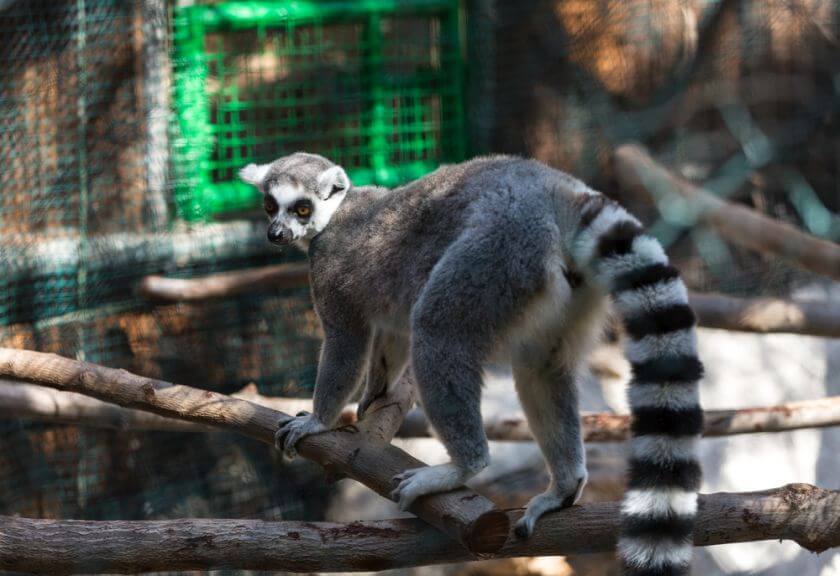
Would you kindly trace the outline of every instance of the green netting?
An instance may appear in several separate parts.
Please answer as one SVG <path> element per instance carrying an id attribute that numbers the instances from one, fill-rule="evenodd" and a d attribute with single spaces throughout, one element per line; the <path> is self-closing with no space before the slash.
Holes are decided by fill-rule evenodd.
<path id="1" fill-rule="evenodd" d="M 253 189 L 237 181 L 236 172 L 248 162 L 265 162 L 298 150 L 320 153 L 343 165 L 355 183 L 393 185 L 426 174 L 441 162 L 462 160 L 465 152 L 464 83 L 459 4 L 458 0 L 354 1 L 339 2 L 232 2 L 209 6 L 189 6 L 176 11 L 174 43 L 176 54 L 175 78 L 177 205 L 181 218 L 201 221 L 215 214 L 253 207 L 261 201 Z"/>
<path id="2" fill-rule="evenodd" d="M 161 0 L 36 0 L 0 2 L 0 277 L 0 345 L 53 352 L 230 394 L 253 382 L 267 395 L 307 395 L 313 384 L 321 335 L 306 290 L 267 291 L 195 305 L 161 304 L 137 296 L 137 283 L 148 274 L 188 277 L 302 258 L 296 251 L 280 254 L 266 243 L 263 221 L 249 217 L 231 222 L 187 227 L 181 222 L 251 205 L 252 192 L 233 183 L 235 171 L 249 160 L 264 161 L 297 148 L 325 153 L 348 166 L 357 181 L 395 183 L 465 155 L 459 2 L 234 3 L 180 7 Z M 317 516 L 325 490 L 306 465 L 291 475 L 268 448 L 227 435 L 194 435 L 98 430 L 13 420 L 0 423 L 0 513 L 69 518 L 141 518 L 195 516 L 284 518 Z"/>
<path id="3" fill-rule="evenodd" d="M 296 251 L 280 254 L 266 243 L 264 223 L 250 219 L 188 228 L 175 221 L 167 158 L 171 61 L 167 39 L 171 21 L 164 0 L 30 0 L 0 3 L 0 345 L 52 352 L 231 394 L 252 382 L 269 395 L 306 395 L 312 387 L 320 338 L 307 290 L 267 291 L 196 306 L 156 303 L 137 296 L 137 284 L 147 274 L 187 277 L 302 258 Z M 265 447 L 227 435 L 191 435 L 90 429 L 4 419 L 0 425 L 0 513 L 50 518 L 139 518 L 201 516 L 254 517 L 306 517 L 319 508 L 325 489 L 312 467 L 294 465 L 294 474 Z"/>
<path id="4" fill-rule="evenodd" d="M 299 252 L 278 253 L 265 242 L 265 222 L 253 210 L 256 192 L 235 182 L 238 168 L 297 150 L 317 151 L 346 166 L 355 182 L 395 184 L 476 151 L 520 154 L 566 170 L 621 201 L 632 200 L 616 182 L 611 160 L 616 145 L 640 140 L 667 169 L 719 195 L 834 242 L 840 239 L 840 149 L 838 145 L 840 2 L 741 1 L 617 2 L 610 0 L 407 0 L 232 2 L 144 0 L 0 0 L 0 345 L 60 353 L 153 377 L 231 393 L 254 381 L 264 395 L 308 395 L 316 372 L 320 335 L 307 290 L 264 291 L 202 303 L 164 304 L 139 298 L 136 285 L 147 274 L 188 277 L 303 258 Z M 267 447 L 227 434 L 195 434 L 106 430 L 7 419 L 0 422 L 0 513 L 49 518 L 239 517 L 320 519 L 326 491 L 317 468 L 285 464 Z M 708 228 L 692 227 L 684 206 L 663 197 L 657 210 L 641 202 L 631 207 L 665 244 L 691 288 L 749 295 L 785 295 L 817 278 L 738 246 Z"/>

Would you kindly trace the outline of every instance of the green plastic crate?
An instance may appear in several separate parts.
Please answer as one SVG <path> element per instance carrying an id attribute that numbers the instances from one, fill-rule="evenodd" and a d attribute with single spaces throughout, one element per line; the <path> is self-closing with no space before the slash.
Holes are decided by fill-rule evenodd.
<path id="1" fill-rule="evenodd" d="M 261 202 L 254 189 L 237 181 L 237 170 L 249 162 L 266 162 L 295 151 L 317 152 L 344 166 L 356 184 L 394 185 L 421 176 L 443 163 L 463 160 L 465 153 L 464 72 L 461 14 L 458 0 L 352 0 L 336 2 L 231 2 L 209 6 L 195 5 L 175 10 L 174 138 L 175 198 L 179 216 L 188 221 L 207 220 L 216 214 L 252 208 Z"/>

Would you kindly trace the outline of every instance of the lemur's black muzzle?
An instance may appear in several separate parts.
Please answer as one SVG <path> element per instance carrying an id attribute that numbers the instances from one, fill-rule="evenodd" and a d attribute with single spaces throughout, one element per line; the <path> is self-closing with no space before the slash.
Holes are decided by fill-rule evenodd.
<path id="1" fill-rule="evenodd" d="M 281 225 L 270 225 L 267 232 L 267 238 L 271 243 L 279 245 L 287 245 L 291 243 L 293 239 L 293 234 L 290 229 Z"/>

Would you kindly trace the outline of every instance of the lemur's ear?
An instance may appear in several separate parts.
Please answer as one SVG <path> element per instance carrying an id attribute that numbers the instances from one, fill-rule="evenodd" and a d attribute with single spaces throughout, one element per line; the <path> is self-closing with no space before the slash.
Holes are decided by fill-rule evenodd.
<path id="1" fill-rule="evenodd" d="M 270 164 L 258 165 L 253 163 L 246 166 L 239 171 L 239 175 L 242 181 L 257 187 L 261 185 L 270 168 Z"/>
<path id="2" fill-rule="evenodd" d="M 336 165 L 329 168 L 320 174 L 318 178 L 318 195 L 323 201 L 329 198 L 334 194 L 346 191 L 351 187 L 350 181 L 346 173 L 342 167 Z"/>

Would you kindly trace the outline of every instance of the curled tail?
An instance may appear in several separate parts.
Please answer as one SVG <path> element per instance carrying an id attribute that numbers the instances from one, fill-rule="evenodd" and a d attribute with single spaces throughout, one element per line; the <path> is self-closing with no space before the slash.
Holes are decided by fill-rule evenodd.
<path id="1" fill-rule="evenodd" d="M 637 220 L 617 204 L 599 195 L 585 197 L 581 205 L 579 229 L 574 241 L 573 257 L 585 276 L 611 295 L 616 311 L 622 316 L 628 337 L 625 353 L 632 366 L 632 378 L 628 394 L 632 414 L 630 467 L 627 490 L 622 503 L 618 553 L 627 576 L 675 576 L 688 574 L 692 549 L 692 537 L 701 473 L 696 450 L 697 440 L 701 432 L 703 415 L 699 402 L 698 383 L 704 370 L 696 352 L 695 316 L 688 304 L 687 291 L 676 269 L 670 265 L 659 242 L 646 234 Z"/>

